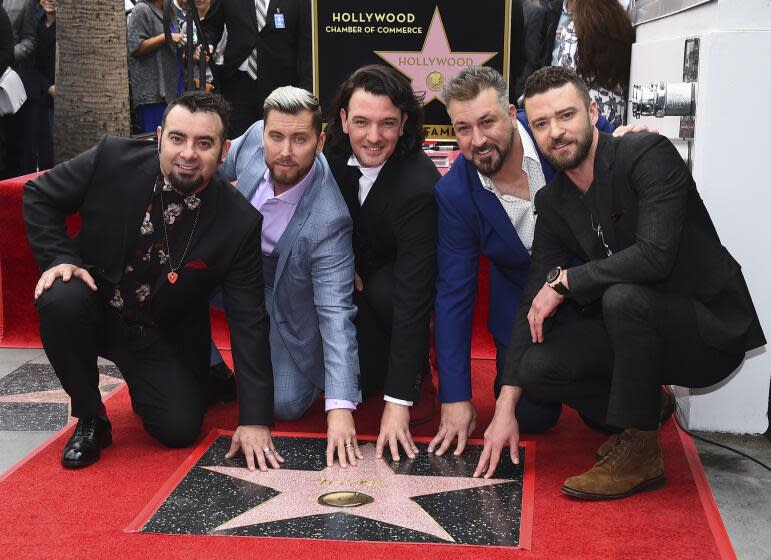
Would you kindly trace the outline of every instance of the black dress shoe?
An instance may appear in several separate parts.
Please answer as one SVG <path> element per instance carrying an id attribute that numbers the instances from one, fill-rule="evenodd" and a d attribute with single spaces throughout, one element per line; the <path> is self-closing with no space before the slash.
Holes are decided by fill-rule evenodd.
<path id="1" fill-rule="evenodd" d="M 99 460 L 101 450 L 112 443 L 111 424 L 107 418 L 97 417 L 79 418 L 75 432 L 66 445 L 63 452 L 62 465 L 68 468 L 76 468 L 88 466 Z"/>

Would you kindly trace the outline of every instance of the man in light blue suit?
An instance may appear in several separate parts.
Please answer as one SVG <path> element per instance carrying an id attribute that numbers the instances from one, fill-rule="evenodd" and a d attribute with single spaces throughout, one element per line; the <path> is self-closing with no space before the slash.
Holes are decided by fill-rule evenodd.
<path id="1" fill-rule="evenodd" d="M 327 463 L 331 466 L 336 452 L 341 466 L 354 465 L 360 458 L 352 412 L 361 400 L 356 332 L 353 321 L 357 309 L 353 304 L 354 261 L 352 249 L 352 222 L 340 191 L 321 152 L 325 138 L 321 128 L 321 111 L 317 98 L 303 89 L 287 86 L 274 90 L 264 102 L 264 120 L 254 124 L 240 137 L 234 140 L 220 171 L 230 180 L 236 180 L 238 190 L 263 214 L 262 245 L 266 305 L 270 319 L 270 344 L 275 386 L 274 403 L 276 418 L 288 420 L 299 418 L 323 391 L 325 396 L 328 430 Z"/>

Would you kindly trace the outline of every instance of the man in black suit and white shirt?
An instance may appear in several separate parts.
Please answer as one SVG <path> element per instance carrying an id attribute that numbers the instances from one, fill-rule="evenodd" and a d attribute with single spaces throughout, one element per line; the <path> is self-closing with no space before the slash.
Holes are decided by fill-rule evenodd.
<path id="1" fill-rule="evenodd" d="M 740 365 L 747 351 L 765 345 L 765 338 L 738 263 L 722 245 L 688 169 L 672 144 L 662 135 L 643 133 L 616 138 L 596 131 L 597 107 L 585 85 L 571 69 L 548 66 L 531 75 L 525 86 L 525 111 L 541 152 L 561 173 L 536 195 L 537 219 L 530 272 L 508 350 L 502 389 L 475 475 L 493 476 L 503 447 L 509 444 L 512 460 L 518 461 L 518 429 L 513 410 L 524 389 L 533 400 L 566 402 L 593 423 L 616 431 L 597 453 L 600 459 L 588 472 L 565 480 L 561 491 L 573 497 L 592 500 L 620 498 L 664 482 L 663 464 L 658 439 L 661 384 L 707 388 L 724 379 Z"/>
<path id="2" fill-rule="evenodd" d="M 213 290 L 221 285 L 231 334 L 239 401 L 239 422 L 228 456 L 243 448 L 249 468 L 278 467 L 283 460 L 275 451 L 269 429 L 273 422 L 273 386 L 260 254 L 261 215 L 216 172 L 230 145 L 225 136 L 229 109 L 221 96 L 197 91 L 184 94 L 168 106 L 158 133 L 158 145 L 144 141 L 105 136 L 96 146 L 25 185 L 23 208 L 30 246 L 43 273 L 35 289 L 42 341 L 49 360 L 71 399 L 72 415 L 78 418 L 77 428 L 65 447 L 62 462 L 65 467 L 83 467 L 98 461 L 101 449 L 112 443 L 111 427 L 98 388 L 97 355 L 115 361 L 128 385 L 133 407 L 151 435 L 170 448 L 190 445 L 197 439 L 205 410 L 209 365 L 209 299 Z M 76 212 L 82 217 L 82 228 L 75 239 L 66 235 L 65 217 Z"/>
<path id="3" fill-rule="evenodd" d="M 264 101 L 271 92 L 278 87 L 292 85 L 313 92 L 312 74 L 311 0 L 220 0 L 212 6 L 210 13 L 202 23 L 209 35 L 218 42 L 226 25 L 227 39 L 221 71 L 222 93 L 232 106 L 231 124 L 228 137 L 233 138 L 239 137 L 255 122 L 262 118 Z"/>
<path id="4" fill-rule="evenodd" d="M 437 216 L 433 190 L 440 176 L 435 166 L 421 149 L 424 136 L 422 108 L 407 79 L 393 68 L 372 64 L 355 70 L 340 87 L 330 112 L 325 153 L 353 219 L 353 240 L 356 272 L 354 298 L 358 311 L 356 321 L 362 391 L 365 397 L 384 391 L 386 402 L 375 453 L 380 456 L 387 443 L 394 459 L 399 460 L 398 445 L 402 446 L 410 458 L 417 452 L 409 431 L 410 407 L 417 401 L 422 380 L 427 388 L 431 383 L 429 368 L 429 318 L 433 305 L 436 265 Z"/>

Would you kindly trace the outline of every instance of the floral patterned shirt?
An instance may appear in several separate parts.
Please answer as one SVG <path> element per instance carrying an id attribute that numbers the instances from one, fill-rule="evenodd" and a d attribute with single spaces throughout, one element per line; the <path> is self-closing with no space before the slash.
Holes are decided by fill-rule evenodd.
<path id="1" fill-rule="evenodd" d="M 600 113 L 616 128 L 624 124 L 626 119 L 626 106 L 627 100 L 621 85 L 612 90 L 601 87 L 593 82 L 592 77 L 580 76 L 586 81 L 591 97 L 596 101 Z M 577 71 L 576 55 L 578 42 L 575 30 L 575 25 L 572 20 L 561 32 L 561 41 L 554 66 L 562 66 Z"/>
<path id="2" fill-rule="evenodd" d="M 172 248 L 173 266 L 178 267 L 193 230 L 201 200 L 196 194 L 184 196 L 180 195 L 164 182 L 163 177 L 159 176 L 151 199 L 147 207 L 135 245 L 129 253 L 120 283 L 113 286 L 113 294 L 108 304 L 123 315 L 124 319 L 127 323 L 150 325 L 154 324 L 149 307 L 153 286 L 160 275 L 166 276 L 170 272 L 169 253 L 161 219 L 162 207 L 169 243 Z"/>

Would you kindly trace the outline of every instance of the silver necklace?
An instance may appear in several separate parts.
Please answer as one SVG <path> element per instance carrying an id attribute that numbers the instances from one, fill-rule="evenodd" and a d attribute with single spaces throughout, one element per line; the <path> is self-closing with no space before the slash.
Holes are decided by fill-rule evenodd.
<path id="1" fill-rule="evenodd" d="M 612 251 L 606 242 L 604 238 L 602 227 L 600 223 L 595 224 L 593 216 L 591 212 L 590 213 L 591 227 L 605 248 L 608 256 L 614 255 Z"/>
<path id="2" fill-rule="evenodd" d="M 163 226 L 164 237 L 166 246 L 170 271 L 167 275 L 168 282 L 173 285 L 177 280 L 179 276 L 177 272 L 184 261 L 184 259 L 188 252 L 197 224 L 198 219 L 200 212 L 201 205 L 200 202 L 196 208 L 196 212 L 192 229 L 186 245 L 180 260 L 176 266 L 173 266 L 172 259 L 168 237 L 166 224 L 164 203 L 163 196 L 163 186 L 160 191 L 161 211 L 161 218 Z"/>

